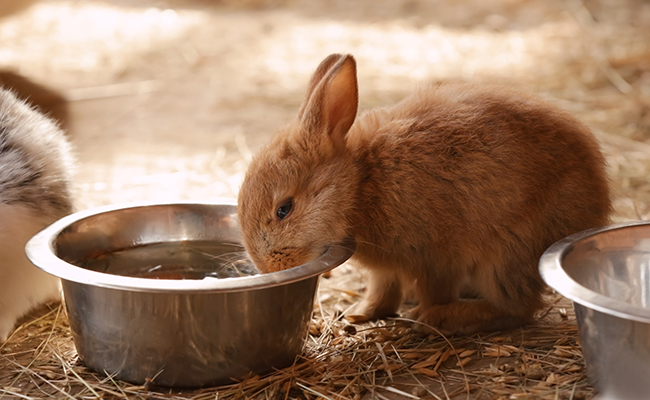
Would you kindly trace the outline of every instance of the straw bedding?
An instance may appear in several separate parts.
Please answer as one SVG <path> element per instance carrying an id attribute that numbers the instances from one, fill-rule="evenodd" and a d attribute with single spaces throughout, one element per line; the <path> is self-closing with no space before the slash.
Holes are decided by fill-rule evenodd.
<path id="1" fill-rule="evenodd" d="M 519 330 L 467 337 L 446 338 L 438 334 L 424 335 L 413 332 L 410 322 L 398 318 L 369 324 L 350 325 L 341 318 L 340 306 L 346 307 L 358 296 L 357 292 L 339 289 L 356 273 L 343 271 L 323 284 L 320 293 L 321 302 L 316 307 L 305 351 L 292 366 L 261 377 L 255 376 L 227 386 L 194 390 L 173 390 L 155 387 L 154 382 L 137 387 L 88 370 L 78 359 L 62 308 L 59 304 L 52 304 L 40 310 L 38 317 L 25 322 L 2 347 L 2 394 L 11 398 L 119 398 L 175 399 L 254 398 L 260 399 L 309 398 L 341 399 L 354 398 L 412 398 L 459 399 L 463 398 L 546 399 L 584 399 L 593 397 L 593 391 L 586 379 L 571 305 L 558 296 L 550 296 L 550 305 L 537 322 Z"/>
<path id="2" fill-rule="evenodd" d="M 249 159 L 270 134 L 296 111 L 309 74 L 325 53 L 345 50 L 358 55 L 362 108 L 393 102 L 419 83 L 445 79 L 507 81 L 539 93 L 576 115 L 593 128 L 607 157 L 614 194 L 615 222 L 648 218 L 650 210 L 650 4 L 641 0 L 545 2 L 496 1 L 488 9 L 480 2 L 425 1 L 361 2 L 304 3 L 299 1 L 222 1 L 217 5 L 194 1 L 172 1 L 169 11 L 145 0 L 129 3 L 46 1 L 8 12 L 0 1 L 0 69 L 17 71 L 62 93 L 69 102 L 64 122 L 79 150 L 80 166 L 78 176 L 79 208 L 130 200 L 209 199 L 235 195 Z M 364 293 L 363 273 L 344 265 L 322 280 L 304 352 L 291 367 L 217 388 L 172 390 L 156 387 L 154 381 L 138 387 L 86 369 L 76 354 L 63 307 L 57 303 L 44 306 L 25 317 L 11 337 L 0 346 L 0 399 L 56 398 L 213 399 L 253 398 L 258 399 L 592 399 L 595 393 L 586 376 L 571 302 L 550 292 L 549 305 L 532 324 L 512 331 L 448 338 L 438 334 L 425 335 L 412 331 L 412 322 L 399 318 L 352 326 L 342 316 Z M 83 36 L 66 27 L 85 22 L 97 25 Z"/>

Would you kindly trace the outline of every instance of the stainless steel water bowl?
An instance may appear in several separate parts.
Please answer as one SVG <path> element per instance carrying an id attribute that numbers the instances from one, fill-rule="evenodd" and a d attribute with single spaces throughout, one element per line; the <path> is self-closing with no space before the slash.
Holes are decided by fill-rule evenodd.
<path id="1" fill-rule="evenodd" d="M 600 399 L 633 400 L 650 398 L 650 310 L 650 222 L 631 222 L 583 232 L 559 241 L 546 251 L 540 261 L 540 273 L 549 286 L 574 302 L 582 348 L 589 377 L 599 393 Z"/>
<path id="2" fill-rule="evenodd" d="M 307 332 L 319 275 L 345 262 L 354 252 L 354 242 L 348 241 L 333 245 L 317 260 L 298 267 L 276 273 L 230 278 L 218 278 L 205 273 L 183 279 L 182 266 L 205 268 L 205 257 L 194 257 L 206 252 L 211 243 L 227 246 L 227 254 L 211 254 L 217 266 L 223 259 L 231 260 L 243 249 L 231 247 L 241 242 L 235 204 L 178 203 L 174 204 L 140 204 L 103 208 L 76 213 L 58 221 L 33 237 L 26 246 L 27 255 L 37 267 L 62 279 L 66 308 L 77 350 L 87 367 L 139 385 L 151 378 L 159 386 L 196 387 L 228 383 L 252 373 L 259 374 L 290 365 L 301 351 Z M 124 250 L 135 257 L 113 269 L 107 260 Z M 143 276 L 142 263 L 151 277 L 132 277 Z"/>

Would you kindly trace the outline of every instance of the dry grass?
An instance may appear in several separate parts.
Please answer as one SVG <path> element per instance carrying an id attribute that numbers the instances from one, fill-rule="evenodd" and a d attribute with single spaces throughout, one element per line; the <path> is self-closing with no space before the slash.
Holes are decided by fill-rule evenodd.
<path id="1" fill-rule="evenodd" d="M 400 318 L 361 325 L 351 325 L 341 318 L 340 306 L 349 306 L 359 296 L 358 292 L 339 288 L 356 274 L 345 265 L 323 284 L 304 352 L 292 366 L 262 377 L 253 376 L 241 382 L 217 388 L 208 388 L 189 391 L 158 388 L 153 385 L 136 386 L 87 370 L 77 356 L 61 305 L 53 304 L 41 311 L 42 315 L 21 325 L 9 340 L 0 347 L 0 360 L 5 367 L 0 375 L 0 396 L 7 398 L 71 398 L 215 399 L 254 398 L 258 399 L 317 398 L 331 399 L 388 398 L 482 399 L 487 398 L 522 399 L 587 399 L 594 394 L 586 379 L 573 314 L 569 303 L 558 296 L 549 298 L 551 305 L 539 321 L 519 330 L 485 335 L 447 338 L 437 334 L 425 335 L 412 331 L 411 322 Z"/>
<path id="2" fill-rule="evenodd" d="M 477 6 L 463 8 L 452 2 L 395 2 L 400 20 L 373 10 L 367 17 L 360 10 L 340 8 L 330 13 L 321 5 L 307 6 L 299 2 L 250 0 L 243 5 L 225 1 L 215 14 L 200 14 L 201 2 L 177 14 L 182 23 L 149 43 L 135 31 L 136 47 L 125 53 L 136 60 L 116 59 L 103 66 L 101 45 L 86 55 L 92 65 L 85 70 L 65 64 L 66 57 L 31 63 L 17 41 L 8 67 L 23 65 L 22 72 L 37 78 L 55 74 L 65 94 L 79 96 L 72 109 L 82 164 L 80 183 L 82 207 L 126 200 L 175 197 L 204 198 L 234 194 L 251 153 L 268 137 L 269 127 L 293 114 L 308 73 L 333 45 L 317 35 L 320 29 L 335 32 L 337 44 L 358 55 L 365 106 L 393 101 L 406 91 L 405 82 L 452 78 L 483 80 L 508 80 L 539 92 L 587 122 L 597 134 L 609 163 L 617 221 L 649 218 L 650 209 L 650 11 L 647 2 L 633 0 L 619 1 L 495 2 L 493 12 Z M 568 300 L 549 294 L 549 308 L 532 324 L 510 332 L 447 338 L 436 334 L 425 336 L 412 330 L 410 321 L 395 319 L 351 326 L 341 315 L 363 295 L 363 276 L 349 266 L 343 266 L 322 282 L 304 353 L 288 368 L 223 387 L 192 390 L 173 390 L 128 384 L 86 369 L 78 358 L 62 307 L 55 303 L 33 312 L 0 348 L 0 399 L 64 398 L 203 399 L 351 399 L 590 399 L 596 395 L 586 376 L 572 307 Z M 174 166 L 158 153 L 127 154 L 96 160 L 105 143 L 94 144 L 98 136 L 80 134 L 102 123 L 105 130 L 127 138 L 131 126 L 144 136 L 170 123 L 153 112 L 161 109 L 165 91 L 177 98 L 171 109 L 202 94 L 191 105 L 194 120 L 214 123 L 206 115 L 218 114 L 217 122 L 223 138 L 204 146 L 218 150 L 177 157 Z M 246 54 L 240 45 L 220 53 L 241 29 L 228 31 L 208 49 L 208 38 L 226 24 L 222 12 L 236 21 L 259 17 L 258 46 Z M 99 98 L 116 95 L 110 90 L 123 90 L 124 107 L 105 101 L 122 113 L 84 123 L 83 114 L 96 111 L 82 96 Z M 205 95 L 214 85 L 189 84 L 191 76 L 204 77 L 213 67 L 221 75 L 226 64 L 242 73 L 214 83 L 222 92 Z M 442 63 L 421 64 L 417 51 L 440 43 Z M 7 44 L 18 23 L 10 19 L 0 31 L 0 38 Z M 80 52 L 61 41 L 53 49 L 74 60 Z M 165 22 L 170 14 L 152 12 L 147 21 L 159 32 L 158 20 Z M 219 108 L 250 124 L 229 125 L 233 121 L 218 113 Z M 521 26 L 508 28 L 496 13 L 518 21 Z M 415 47 L 412 55 L 403 44 L 390 42 L 400 36 Z M 439 25 L 422 22 L 427 15 L 439 17 Z M 519 56 L 523 61 L 509 63 L 503 52 Z M 295 15 L 327 15 L 303 22 Z M 62 6 L 61 16 L 83 17 Z M 115 147 L 122 151 L 131 143 L 126 138 Z M 299 40 L 314 40 L 315 46 L 301 47 Z M 125 75 L 132 84 L 114 86 Z M 403 10 L 422 5 L 419 15 Z M 211 20 L 219 21 L 204 32 L 196 26 L 208 26 Z M 538 21 L 530 15 L 545 15 L 549 22 Z M 263 71 L 269 73 L 265 79 L 251 80 Z M 253 134 L 261 128 L 267 129 L 266 136 Z M 130 12 L 131 29 L 138 13 Z M 81 74 L 83 89 L 74 85 Z M 163 48 L 164 39 L 172 42 L 170 49 Z M 140 166 L 147 173 L 133 173 Z M 149 54 L 140 50 L 154 46 Z M 258 57 L 267 63 L 252 63 Z M 157 138 L 145 143 L 157 145 Z"/>

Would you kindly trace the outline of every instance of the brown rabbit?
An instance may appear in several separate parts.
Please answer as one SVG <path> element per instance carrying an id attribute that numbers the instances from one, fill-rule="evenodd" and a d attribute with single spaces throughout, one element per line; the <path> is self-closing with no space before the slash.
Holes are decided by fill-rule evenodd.
<path id="1" fill-rule="evenodd" d="M 542 305 L 544 286 L 537 269 L 538 258 L 549 245 L 571 233 L 606 224 L 611 208 L 604 159 L 589 129 L 562 110 L 531 97 L 501 87 L 460 84 L 441 84 L 420 90 L 393 106 L 366 111 L 356 120 L 358 97 L 355 61 L 352 56 L 335 54 L 326 58 L 317 68 L 296 119 L 283 128 L 252 162 L 239 192 L 239 215 L 246 249 L 261 272 L 272 272 L 300 265 L 320 255 L 328 245 L 353 236 L 358 244 L 352 260 L 370 271 L 368 292 L 356 311 L 358 321 L 395 315 L 406 287 L 414 287 L 419 303 L 411 317 L 444 332 L 461 334 L 511 328 L 528 321 Z"/>

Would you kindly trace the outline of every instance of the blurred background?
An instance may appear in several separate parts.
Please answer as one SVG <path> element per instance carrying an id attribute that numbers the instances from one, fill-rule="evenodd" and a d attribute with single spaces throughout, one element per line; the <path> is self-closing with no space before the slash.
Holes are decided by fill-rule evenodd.
<path id="1" fill-rule="evenodd" d="M 20 1 L 0 0 L 0 84 L 14 88 L 61 122 L 78 150 L 79 164 L 77 179 L 79 209 L 117 202 L 139 200 L 212 199 L 235 196 L 251 155 L 295 114 L 312 71 L 324 57 L 333 52 L 351 52 L 358 61 L 361 109 L 393 103 L 420 85 L 441 80 L 457 80 L 503 82 L 539 94 L 573 113 L 592 127 L 600 139 L 610 164 L 618 220 L 644 218 L 650 213 L 648 175 L 650 164 L 650 2 L 641 0 L 471 0 L 459 2 L 452 0 L 222 0 L 218 1 L 184 0 L 83 1 L 65 0 Z"/>

